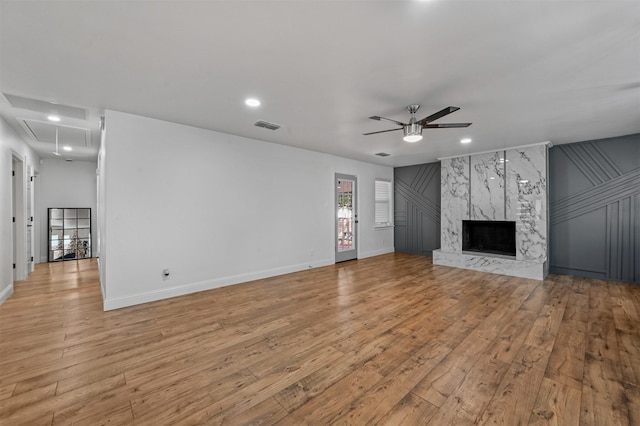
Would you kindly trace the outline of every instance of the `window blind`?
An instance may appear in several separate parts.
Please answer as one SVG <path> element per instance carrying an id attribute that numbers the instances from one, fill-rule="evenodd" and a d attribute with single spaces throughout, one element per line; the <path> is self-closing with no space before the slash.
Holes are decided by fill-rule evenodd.
<path id="1" fill-rule="evenodd" d="M 375 179 L 375 226 L 388 226 L 392 224 L 391 217 L 392 217 L 391 208 L 391 182 L 389 181 Z"/>

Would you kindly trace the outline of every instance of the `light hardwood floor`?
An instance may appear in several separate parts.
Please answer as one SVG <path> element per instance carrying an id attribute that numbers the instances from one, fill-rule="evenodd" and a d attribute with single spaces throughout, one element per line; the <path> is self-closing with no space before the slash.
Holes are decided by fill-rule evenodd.
<path id="1" fill-rule="evenodd" d="M 15 294 L 0 307 L 0 425 L 101 424 L 307 424 L 464 425 L 468 424 L 539 425 L 640 425 L 640 286 L 565 276 L 552 275 L 543 282 L 431 265 L 431 258 L 399 254 L 389 254 L 103 313 L 96 260 L 39 265 L 27 281 L 16 283 Z"/>

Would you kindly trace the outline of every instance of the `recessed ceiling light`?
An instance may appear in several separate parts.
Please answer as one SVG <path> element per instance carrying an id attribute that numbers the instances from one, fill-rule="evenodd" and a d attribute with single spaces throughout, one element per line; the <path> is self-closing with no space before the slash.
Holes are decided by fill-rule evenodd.
<path id="1" fill-rule="evenodd" d="M 68 151 L 72 151 L 72 147 L 70 146 L 63 146 L 63 150 Z"/>
<path id="2" fill-rule="evenodd" d="M 258 99 L 254 98 L 249 98 L 245 100 L 245 104 L 249 106 L 254 107 L 260 106 L 261 103 Z"/>
<path id="3" fill-rule="evenodd" d="M 468 138 L 464 138 L 460 140 L 461 143 L 466 144 L 471 143 L 472 141 L 472 139 Z"/>
<path id="4" fill-rule="evenodd" d="M 47 116 L 48 120 L 55 122 L 59 122 L 60 121 L 60 117 L 53 115 Z"/>

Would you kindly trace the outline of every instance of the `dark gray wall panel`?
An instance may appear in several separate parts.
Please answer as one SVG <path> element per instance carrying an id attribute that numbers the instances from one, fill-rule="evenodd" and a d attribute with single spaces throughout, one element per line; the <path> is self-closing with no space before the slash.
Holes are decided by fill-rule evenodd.
<path id="1" fill-rule="evenodd" d="M 635 282 L 640 283 L 640 134 L 621 137 L 554 146 L 549 151 L 550 242 L 550 268 L 552 272 Z"/>
<path id="2" fill-rule="evenodd" d="M 606 207 L 604 207 L 577 217 L 572 220 L 559 222 L 553 225 L 551 229 L 550 250 L 553 261 L 551 265 L 557 273 L 561 268 L 563 273 L 568 273 L 572 270 L 578 270 L 583 272 L 579 275 L 595 278 L 606 278 L 606 237 L 607 233 L 606 224 Z M 583 250 L 575 250 L 574 247 L 588 247 L 587 253 Z M 584 228 L 589 228 L 591 232 L 583 232 Z M 592 226 L 597 223 L 600 226 Z"/>
<path id="3" fill-rule="evenodd" d="M 440 162 L 412 166 L 394 168 L 394 214 L 395 228 L 394 233 L 395 251 L 426 255 L 431 255 L 433 250 L 440 247 Z"/>

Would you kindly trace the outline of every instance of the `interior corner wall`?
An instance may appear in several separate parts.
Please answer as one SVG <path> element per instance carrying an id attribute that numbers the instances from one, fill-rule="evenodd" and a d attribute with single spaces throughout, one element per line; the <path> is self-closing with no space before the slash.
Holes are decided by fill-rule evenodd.
<path id="1" fill-rule="evenodd" d="M 11 176 L 13 156 L 19 157 L 24 163 L 22 179 L 27 179 L 26 173 L 27 169 L 38 170 L 38 157 L 35 153 L 8 124 L 4 119 L 0 117 L 0 177 L 0 224 L 0 303 L 4 302 L 11 294 L 13 290 L 13 271 L 12 260 L 13 256 L 12 215 L 12 181 Z M 26 228 L 17 231 L 24 234 L 26 239 Z M 25 208 L 26 212 L 26 186 L 25 189 Z M 23 271 L 23 275 L 26 275 L 27 271 Z M 26 250 L 24 256 L 26 257 Z"/>
<path id="2" fill-rule="evenodd" d="M 626 136 L 553 146 L 549 151 L 550 183 L 550 272 L 640 283 L 640 133 Z"/>
<path id="3" fill-rule="evenodd" d="M 105 309 L 111 309 L 335 263 L 335 203 L 334 182 L 335 172 L 358 176 L 357 198 L 359 218 L 357 243 L 359 259 L 393 251 L 393 229 L 374 230 L 375 178 L 393 180 L 393 168 L 266 142 L 113 111 L 105 111 L 104 167 L 100 166 L 100 186 L 104 185 L 103 224 L 106 240 L 101 242 L 101 266 L 104 270 Z M 165 269 L 169 269 L 169 278 L 162 277 Z"/>
<path id="4" fill-rule="evenodd" d="M 106 219 L 105 215 L 106 197 L 106 177 L 105 168 L 106 158 L 105 149 L 106 131 L 103 127 L 101 134 L 101 138 L 100 147 L 97 160 L 96 181 L 97 201 L 96 218 L 97 222 L 96 233 L 94 241 L 94 248 L 97 250 L 95 255 L 98 259 L 99 273 L 100 282 L 103 300 L 107 300 L 106 283 L 106 269 L 104 265 L 106 264 L 106 251 L 105 249 L 107 237 L 106 232 Z"/>
<path id="5" fill-rule="evenodd" d="M 91 208 L 92 257 L 96 255 L 97 204 L 96 181 L 96 173 L 97 163 L 93 161 L 66 161 L 62 159 L 46 158 L 41 161 L 40 172 L 37 179 L 36 192 L 37 205 L 36 212 L 39 222 L 45 226 L 40 226 L 40 262 L 48 262 L 48 208 L 66 207 L 71 208 Z"/>
<path id="6" fill-rule="evenodd" d="M 431 256 L 434 249 L 440 248 L 440 218 L 441 212 L 440 208 L 441 192 L 441 166 L 439 162 L 403 167 L 394 168 L 394 234 L 395 250 L 401 252 Z"/>

